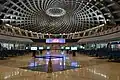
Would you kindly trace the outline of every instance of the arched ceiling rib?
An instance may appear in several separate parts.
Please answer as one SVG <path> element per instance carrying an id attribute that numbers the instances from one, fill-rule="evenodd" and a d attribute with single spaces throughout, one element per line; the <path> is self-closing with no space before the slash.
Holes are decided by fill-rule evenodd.
<path id="1" fill-rule="evenodd" d="M 120 22 L 120 0 L 0 0 L 0 19 L 5 23 L 17 26 L 21 28 L 37 32 L 46 33 L 69 33 L 81 31 L 97 26 L 103 24 L 119 24 Z M 46 12 L 47 10 L 50 11 L 51 14 L 49 16 Z M 67 13 L 63 14 L 65 15 L 60 15 L 62 14 L 62 10 Z M 55 17 L 55 15 L 58 16 L 60 17 Z M 51 10 L 50 9 L 51 7 Z M 56 8 L 58 9 L 55 9 Z M 53 16 L 50 16 L 51 15 Z"/>

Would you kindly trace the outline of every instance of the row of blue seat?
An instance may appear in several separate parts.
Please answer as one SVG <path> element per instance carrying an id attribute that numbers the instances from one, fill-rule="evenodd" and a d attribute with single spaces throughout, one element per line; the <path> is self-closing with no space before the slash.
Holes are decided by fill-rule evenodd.
<path id="1" fill-rule="evenodd" d="M 4 59 L 8 57 L 9 57 L 22 56 L 26 54 L 29 54 L 31 52 L 28 50 L 4 50 L 0 51 L 0 59 Z"/>
<path id="2" fill-rule="evenodd" d="M 102 49 L 92 50 L 79 50 L 79 53 L 84 54 L 91 56 L 97 57 L 106 58 L 111 60 L 112 59 L 119 59 L 120 57 L 120 50 L 114 50 L 106 48 L 100 48 Z"/>

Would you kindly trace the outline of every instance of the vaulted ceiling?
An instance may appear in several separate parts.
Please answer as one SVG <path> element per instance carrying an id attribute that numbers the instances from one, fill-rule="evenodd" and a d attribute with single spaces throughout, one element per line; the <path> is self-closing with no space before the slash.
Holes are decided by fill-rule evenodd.
<path id="1" fill-rule="evenodd" d="M 115 24 L 120 24 L 120 0 L 0 0 L 0 18 L 3 22 L 3 24 L 9 24 L 25 29 L 32 31 L 43 33 L 71 33 L 85 30 L 102 24 L 106 24 L 110 25 Z"/>

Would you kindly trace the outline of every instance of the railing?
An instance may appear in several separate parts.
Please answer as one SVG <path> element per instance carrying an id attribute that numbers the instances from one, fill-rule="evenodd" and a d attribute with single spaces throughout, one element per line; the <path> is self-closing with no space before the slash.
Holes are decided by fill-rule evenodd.
<path id="1" fill-rule="evenodd" d="M 80 37 L 82 36 L 74 36 L 73 39 L 80 38 L 80 39 L 83 38 L 87 38 L 100 36 L 108 35 L 113 33 L 118 32 L 120 31 L 120 26 L 115 26 L 117 27 L 114 27 L 110 29 L 106 30 L 102 32 L 98 32 L 91 35 L 84 36 Z M 86 33 L 85 31 L 84 35 Z M 74 33 L 73 35 L 75 35 Z"/>
<path id="2" fill-rule="evenodd" d="M 30 31 L 25 30 L 15 27 L 12 26 L 7 24 L 8 25 L 1 25 L 0 27 L 0 33 L 1 35 L 12 36 L 26 38 L 35 39 L 39 39 L 39 37 L 38 33 Z M 10 29 L 11 29 L 11 32 L 7 30 Z M 25 34 L 22 34 L 23 31 Z M 1 29 L 2 26 L 4 28 Z"/>
<path id="3" fill-rule="evenodd" d="M 52 36 L 56 35 L 54 34 L 44 34 L 30 31 L 18 28 L 19 27 L 15 27 L 8 24 L 4 25 L 0 25 L 0 34 L 10 36 L 20 37 L 34 39 L 40 39 L 38 38 L 42 39 L 51 38 L 56 38 Z M 78 39 L 87 38 L 99 36 L 107 35 L 120 31 L 120 26 L 119 26 L 114 27 L 113 25 L 113 28 L 106 30 L 102 31 L 101 32 L 102 28 L 106 27 L 104 25 L 100 25 L 100 26 L 95 27 L 84 31 L 78 32 L 67 34 L 63 33 L 65 34 L 59 34 L 59 38 L 72 39 Z M 97 30 L 100 29 L 100 31 Z"/>

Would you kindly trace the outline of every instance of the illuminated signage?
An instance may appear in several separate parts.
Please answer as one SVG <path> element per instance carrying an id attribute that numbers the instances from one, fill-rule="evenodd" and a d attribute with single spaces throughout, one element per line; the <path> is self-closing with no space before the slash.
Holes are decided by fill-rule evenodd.
<path id="1" fill-rule="evenodd" d="M 46 39 L 46 43 L 65 43 L 65 39 Z"/>

